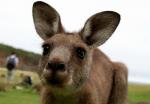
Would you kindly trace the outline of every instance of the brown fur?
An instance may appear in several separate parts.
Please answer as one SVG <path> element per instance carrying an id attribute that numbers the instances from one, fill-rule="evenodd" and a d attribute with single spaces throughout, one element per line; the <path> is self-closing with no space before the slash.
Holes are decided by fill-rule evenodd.
<path id="1" fill-rule="evenodd" d="M 41 95 L 41 103 L 44 104 L 127 104 L 127 69 L 125 65 L 121 63 L 117 62 L 112 62 L 103 52 L 96 48 L 97 47 L 105 42 L 112 34 L 115 30 L 118 25 L 120 20 L 120 16 L 116 13 L 111 11 L 101 12 L 103 13 L 98 13 L 89 18 L 85 24 L 82 30 L 78 33 L 68 33 L 61 29 L 63 29 L 61 24 L 59 15 L 56 10 L 47 4 L 40 2 L 36 2 L 33 6 L 33 16 L 36 29 L 37 32 L 45 41 L 43 45 L 43 55 L 40 61 L 40 67 L 39 74 L 41 78 L 43 85 Z"/>
<path id="2" fill-rule="evenodd" d="M 93 53 L 93 63 L 92 68 L 90 73 L 89 78 L 85 84 L 84 82 L 84 84 L 80 90 L 75 93 L 71 95 L 69 95 L 71 98 L 75 98 L 76 104 L 127 104 L 127 68 L 121 63 L 114 63 L 109 60 L 100 50 L 96 49 L 95 49 Z M 62 101 L 57 101 L 61 99 L 54 98 L 58 96 L 56 96 L 51 93 L 51 89 L 47 88 L 48 87 L 43 87 L 42 98 L 42 104 L 55 104 L 54 102 L 58 102 L 56 104 L 60 104 L 58 103 Z M 61 95 L 60 97 L 64 97 L 64 101 L 65 99 L 65 95 Z M 70 99 L 68 98 L 70 97 L 66 96 L 66 99 Z M 64 104 L 68 104 L 66 101 Z M 53 101 L 50 103 L 51 99 Z M 77 98 L 74 97 L 78 96 L 77 97 Z M 52 97 L 49 96 L 51 95 Z M 75 103 L 70 103 L 73 104 Z"/>

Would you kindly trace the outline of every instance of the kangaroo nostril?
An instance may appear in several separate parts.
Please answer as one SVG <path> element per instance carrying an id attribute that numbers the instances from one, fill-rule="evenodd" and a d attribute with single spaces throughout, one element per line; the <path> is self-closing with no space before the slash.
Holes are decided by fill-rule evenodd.
<path id="1" fill-rule="evenodd" d="M 59 69 L 57 70 L 64 71 L 65 71 L 65 67 L 64 63 L 60 63 L 61 64 L 58 64 L 57 68 Z"/>
<path id="2" fill-rule="evenodd" d="M 49 62 L 47 66 L 47 69 L 55 71 L 59 70 L 60 71 L 65 71 L 65 64 L 64 63 L 56 62 Z"/>
<path id="3" fill-rule="evenodd" d="M 50 69 L 54 67 L 52 63 L 49 62 L 47 66 L 47 69 Z"/>

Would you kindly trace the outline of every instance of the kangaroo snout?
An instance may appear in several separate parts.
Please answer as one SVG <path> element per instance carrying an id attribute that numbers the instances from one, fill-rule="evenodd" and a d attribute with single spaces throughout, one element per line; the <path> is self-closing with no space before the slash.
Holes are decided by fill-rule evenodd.
<path id="1" fill-rule="evenodd" d="M 45 78 L 47 83 L 50 85 L 56 85 L 60 86 L 64 84 L 66 81 L 68 77 L 68 74 L 66 70 L 67 70 L 66 65 L 65 63 L 59 60 L 60 61 L 56 60 L 51 60 L 50 62 L 49 60 L 46 66 L 46 70 L 48 70 L 43 73 L 44 77 Z"/>
<path id="2" fill-rule="evenodd" d="M 47 70 L 50 70 L 54 72 L 59 71 L 65 71 L 65 63 L 57 61 L 49 61 L 47 65 Z"/>

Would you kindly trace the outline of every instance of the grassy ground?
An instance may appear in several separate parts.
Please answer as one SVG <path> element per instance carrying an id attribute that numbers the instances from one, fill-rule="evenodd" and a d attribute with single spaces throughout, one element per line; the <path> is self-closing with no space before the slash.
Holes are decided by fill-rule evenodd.
<path id="1" fill-rule="evenodd" d="M 39 78 L 37 74 L 32 72 L 26 71 L 15 70 L 14 73 L 14 82 L 12 83 L 19 83 L 21 81 L 21 77 L 24 75 L 28 75 L 31 76 L 32 79 L 34 84 L 41 82 L 39 80 Z M 0 68 L 0 82 L 5 81 L 6 81 L 6 77 L 7 73 L 5 68 Z"/>
<path id="2" fill-rule="evenodd" d="M 135 84 L 129 84 L 129 94 L 128 92 L 129 100 L 130 104 L 134 104 L 136 102 L 148 102 L 146 103 L 150 104 L 150 85 Z"/>
<path id="3" fill-rule="evenodd" d="M 5 87 L 7 90 L 3 92 L 4 91 L 0 91 L 0 104 L 40 104 L 40 99 L 39 95 L 36 91 L 36 90 L 31 87 L 29 87 L 27 88 L 18 86 L 14 87 L 8 87 L 8 84 L 6 82 L 6 70 L 4 68 L 0 68 L 0 90 L 1 88 L 1 87 Z M 40 82 L 37 74 L 35 73 L 24 71 L 22 71 L 16 70 L 14 74 L 14 80 L 15 81 L 11 82 L 10 86 L 14 86 L 16 84 L 21 82 L 21 79 L 22 75 L 30 75 L 33 81 L 33 84 L 36 84 Z"/>
<path id="4" fill-rule="evenodd" d="M 34 90 L 30 89 L 16 90 L 18 89 L 12 89 L 6 92 L 0 92 L 0 104 L 40 104 L 39 97 L 38 95 Z"/>
<path id="5" fill-rule="evenodd" d="M 0 92 L 0 104 L 39 104 L 40 102 L 39 98 L 39 94 L 34 90 L 31 88 L 18 89 L 12 88 L 13 89 L 9 89 L 5 92 Z M 129 90 L 128 94 L 129 98 L 129 104 L 137 104 L 139 102 L 148 102 L 146 103 L 140 103 L 143 104 L 150 104 L 150 85 L 131 84 L 129 84 Z M 15 74 L 15 79 L 14 77 L 15 83 L 19 83 L 20 81 L 20 76 L 21 74 L 30 75 L 32 76 L 33 82 L 34 84 L 39 83 L 39 79 L 37 75 L 37 74 L 31 72 L 21 71 L 16 71 Z M 1 68 L 0 69 L 0 85 L 1 87 L 2 83 L 5 83 L 5 78 L 3 77 L 2 76 L 6 74 L 6 70 Z"/>

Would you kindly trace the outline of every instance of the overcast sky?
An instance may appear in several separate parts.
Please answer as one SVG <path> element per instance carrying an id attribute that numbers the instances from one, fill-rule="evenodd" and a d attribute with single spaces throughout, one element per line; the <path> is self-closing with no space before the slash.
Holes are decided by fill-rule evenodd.
<path id="1" fill-rule="evenodd" d="M 112 60 L 116 61 L 120 61 L 125 62 L 129 69 L 129 81 L 133 82 L 150 83 L 150 10 L 150 0 L 43 0 L 55 8 L 59 13 L 61 17 L 62 23 L 67 31 L 76 31 L 82 28 L 86 20 L 92 15 L 98 12 L 104 11 L 108 10 L 115 11 L 121 14 L 121 20 L 120 24 L 117 29 L 113 35 L 105 44 L 100 47 Z M 32 14 L 32 4 L 37 0 L 1 0 L 0 7 L 0 43 L 7 44 L 19 48 L 39 53 L 41 53 L 41 47 L 42 41 L 36 33 L 33 23 Z"/>

